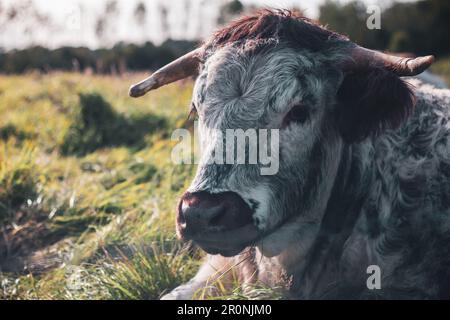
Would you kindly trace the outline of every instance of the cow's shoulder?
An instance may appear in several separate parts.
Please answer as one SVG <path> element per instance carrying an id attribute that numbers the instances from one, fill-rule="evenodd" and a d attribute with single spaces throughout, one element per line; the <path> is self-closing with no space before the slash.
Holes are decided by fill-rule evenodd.
<path id="1" fill-rule="evenodd" d="M 375 172 L 374 182 L 370 193 L 372 200 L 376 199 L 379 208 L 384 208 L 389 211 L 409 211 L 427 207 L 444 210 L 450 208 L 450 202 L 448 194 L 450 194 L 450 89 L 440 89 L 417 80 L 411 80 L 417 101 L 414 109 L 411 115 L 401 127 L 395 130 L 391 130 L 373 140 L 372 145 L 374 158 Z"/>
<path id="2" fill-rule="evenodd" d="M 450 240 L 450 89 L 440 89 L 415 79 L 412 83 L 417 101 L 415 109 L 405 124 L 398 129 L 389 131 L 373 140 L 366 148 L 371 148 L 373 167 L 372 181 L 369 185 L 368 195 L 353 233 L 347 241 L 342 261 L 350 278 L 356 273 L 364 277 L 367 266 L 374 264 L 381 267 L 384 286 L 394 289 L 410 289 L 426 296 L 434 297 L 442 295 L 446 288 L 450 288 L 450 252 L 448 244 Z"/>

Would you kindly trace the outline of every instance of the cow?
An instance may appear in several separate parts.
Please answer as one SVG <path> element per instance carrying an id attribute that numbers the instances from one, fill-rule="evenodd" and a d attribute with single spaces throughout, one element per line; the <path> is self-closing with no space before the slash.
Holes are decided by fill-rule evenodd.
<path id="1" fill-rule="evenodd" d="M 188 299 L 219 278 L 226 285 L 227 270 L 234 269 L 245 289 L 257 284 L 275 288 L 288 299 L 450 299 L 450 90 L 436 88 L 415 78 L 433 63 L 434 56 L 405 58 L 361 47 L 347 38 L 293 12 L 282 10 L 264 10 L 240 18 L 219 30 L 197 49 L 176 60 L 130 88 L 130 96 L 138 97 L 163 85 L 191 76 L 196 76 L 191 109 L 198 114 L 200 141 L 210 147 L 222 142 L 212 130 L 238 129 L 279 129 L 279 171 L 273 175 L 262 175 L 257 168 L 261 165 L 235 164 L 218 164 L 206 160 L 214 156 L 212 152 L 203 154 L 192 183 L 179 202 L 175 226 L 179 237 L 193 242 L 209 255 L 194 278 L 165 295 L 162 299 Z"/>

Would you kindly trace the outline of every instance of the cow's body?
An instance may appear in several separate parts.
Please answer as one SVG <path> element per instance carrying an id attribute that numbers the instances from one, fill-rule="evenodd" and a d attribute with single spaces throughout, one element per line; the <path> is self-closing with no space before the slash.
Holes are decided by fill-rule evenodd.
<path id="1" fill-rule="evenodd" d="M 436 89 L 416 81 L 415 92 L 417 100 L 415 111 L 405 124 L 395 131 L 388 131 L 379 137 L 352 147 L 360 155 L 363 178 L 358 180 L 359 174 L 351 176 L 353 184 L 352 191 L 343 196 L 355 204 L 361 199 L 362 205 L 355 208 L 356 224 L 344 238 L 343 249 L 339 257 L 340 274 L 336 277 L 342 282 L 342 288 L 353 287 L 368 293 L 364 280 L 368 277 L 366 271 L 367 265 L 378 265 L 382 271 L 381 290 L 370 293 L 387 298 L 411 297 L 422 298 L 450 298 L 450 122 L 450 91 Z M 340 209 L 345 209 L 345 203 Z"/>
<path id="2" fill-rule="evenodd" d="M 295 235 L 290 243 L 280 254 L 269 258 L 261 254 L 260 248 L 264 248 L 264 240 L 258 248 L 252 248 L 235 257 L 210 256 L 198 275 L 189 283 L 173 291 L 167 298 L 191 298 L 194 293 L 205 286 L 205 281 L 212 281 L 221 271 L 233 266 L 244 283 L 262 283 L 270 287 L 281 288 L 290 298 L 450 298 L 450 89 L 439 89 L 411 78 L 417 99 L 415 111 L 406 123 L 401 127 L 360 143 L 345 146 L 338 175 L 329 199 L 324 199 L 327 209 L 319 232 Z M 379 266 L 381 271 L 381 289 L 368 290 L 366 281 L 372 273 L 366 270 L 371 265 Z"/>

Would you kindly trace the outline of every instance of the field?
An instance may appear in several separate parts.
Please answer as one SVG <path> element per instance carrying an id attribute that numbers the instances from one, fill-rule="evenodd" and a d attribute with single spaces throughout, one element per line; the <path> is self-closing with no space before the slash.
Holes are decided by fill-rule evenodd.
<path id="1" fill-rule="evenodd" d="M 189 183 L 195 171 L 195 165 L 173 165 L 170 156 L 172 148 L 171 133 L 175 128 L 192 127 L 187 117 L 192 85 L 189 81 L 165 87 L 140 99 L 128 98 L 127 91 L 130 84 L 140 79 L 144 75 L 110 76 L 90 76 L 66 73 L 36 74 L 21 76 L 0 76 L 0 299 L 155 299 L 193 276 L 198 268 L 202 253 L 188 244 L 181 244 L 175 237 L 174 216 L 177 200 Z M 237 287 L 226 289 L 218 283 L 214 283 L 215 291 L 221 298 L 247 298 Z M 198 298 L 213 298 L 204 291 L 198 293 Z M 254 293 L 265 295 L 263 288 L 254 288 Z"/>
<path id="2" fill-rule="evenodd" d="M 32 73 L 21 76 L 0 76 L 0 299 L 156 299 L 192 277 L 198 268 L 203 253 L 189 244 L 180 243 L 175 236 L 174 216 L 177 200 L 189 184 L 195 172 L 195 165 L 174 165 L 170 156 L 175 142 L 170 139 L 175 128 L 192 128 L 192 123 L 187 120 L 192 83 L 188 81 L 167 86 L 140 99 L 129 98 L 127 92 L 130 84 L 142 79 L 143 74 L 130 74 L 122 76 L 98 76 L 69 73 L 57 73 L 47 74 Z M 277 293 L 259 284 L 242 292 L 236 279 L 232 288 L 226 288 L 219 280 L 194 296 L 200 299 L 231 299 L 280 298 Z M 450 58 L 439 63 L 434 70 L 450 80 Z"/>
<path id="3" fill-rule="evenodd" d="M 439 59 L 433 64 L 430 68 L 433 73 L 437 74 L 443 78 L 449 85 L 450 83 L 450 58 L 448 55 L 447 57 Z"/>

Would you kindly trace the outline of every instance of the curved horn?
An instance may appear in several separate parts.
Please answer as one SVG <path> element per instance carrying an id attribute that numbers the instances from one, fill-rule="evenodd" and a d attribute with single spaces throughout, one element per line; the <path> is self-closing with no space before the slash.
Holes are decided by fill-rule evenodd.
<path id="1" fill-rule="evenodd" d="M 146 79 L 130 87 L 129 94 L 132 97 L 138 97 L 142 96 L 149 91 L 156 89 L 162 86 L 190 76 L 195 74 L 201 62 L 203 54 L 203 49 L 200 48 L 190 52 L 158 70 Z"/>
<path id="2" fill-rule="evenodd" d="M 394 72 L 399 76 L 414 76 L 419 74 L 426 70 L 434 61 L 434 56 L 430 55 L 422 57 L 412 58 L 395 56 L 377 51 L 364 48 L 359 46 L 356 46 L 351 49 L 351 58 L 353 59 L 353 63 L 347 64 L 347 68 L 351 69 L 357 67 L 372 65 L 384 67 Z"/>

